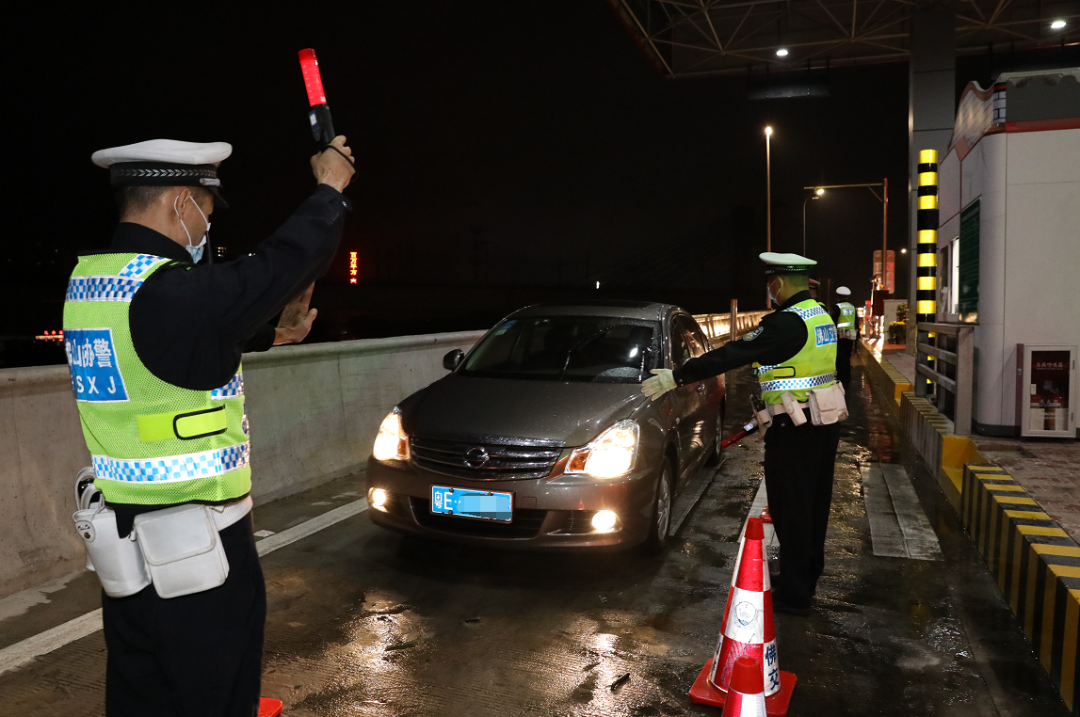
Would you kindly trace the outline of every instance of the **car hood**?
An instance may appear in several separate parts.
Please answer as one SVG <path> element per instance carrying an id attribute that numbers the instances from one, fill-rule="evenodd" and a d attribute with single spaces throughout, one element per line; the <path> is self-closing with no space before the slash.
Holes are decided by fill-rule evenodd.
<path id="1" fill-rule="evenodd" d="M 496 437 L 538 439 L 558 441 L 567 446 L 578 446 L 587 443 L 612 424 L 627 417 L 646 400 L 638 384 L 601 384 L 574 382 L 482 378 L 451 374 L 410 397 L 401 404 L 404 431 L 410 435 L 441 437 L 467 436 L 475 439 Z"/>

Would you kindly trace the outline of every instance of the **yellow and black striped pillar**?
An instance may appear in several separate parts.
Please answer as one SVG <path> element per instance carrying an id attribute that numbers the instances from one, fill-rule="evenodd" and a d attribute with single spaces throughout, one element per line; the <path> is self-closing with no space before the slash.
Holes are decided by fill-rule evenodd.
<path id="1" fill-rule="evenodd" d="M 936 280 L 937 234 L 939 222 L 938 195 L 938 158 L 936 150 L 922 150 L 919 154 L 917 198 L 917 279 L 916 294 L 917 322 L 933 322 L 936 318 L 936 304 L 937 284 Z"/>

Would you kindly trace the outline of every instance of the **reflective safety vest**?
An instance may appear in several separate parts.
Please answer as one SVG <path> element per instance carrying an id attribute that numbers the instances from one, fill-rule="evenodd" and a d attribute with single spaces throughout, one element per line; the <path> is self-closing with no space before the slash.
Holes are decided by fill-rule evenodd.
<path id="1" fill-rule="evenodd" d="M 800 402 L 807 402 L 810 389 L 828 386 L 836 382 L 837 331 L 828 311 L 817 301 L 808 299 L 783 310 L 797 314 L 805 323 L 807 330 L 807 339 L 802 349 L 793 357 L 779 365 L 765 366 L 758 363 L 753 363 L 753 369 L 759 380 L 762 400 L 767 404 L 780 404 L 782 393 L 789 392 Z"/>
<path id="2" fill-rule="evenodd" d="M 847 302 L 840 302 L 836 305 L 840 308 L 841 313 L 839 321 L 836 325 L 838 332 L 839 338 L 851 340 L 857 339 L 856 320 L 856 308 L 851 304 Z"/>
<path id="3" fill-rule="evenodd" d="M 96 475 L 95 485 L 109 502 L 144 505 L 176 504 L 194 501 L 225 502 L 250 493 L 249 443 L 242 366 L 225 386 L 212 390 L 191 390 L 172 385 L 154 376 L 138 357 L 132 341 L 129 322 L 130 303 L 148 277 L 172 261 L 147 254 L 115 253 L 81 257 L 69 281 L 64 308 L 64 342 L 81 424 Z"/>

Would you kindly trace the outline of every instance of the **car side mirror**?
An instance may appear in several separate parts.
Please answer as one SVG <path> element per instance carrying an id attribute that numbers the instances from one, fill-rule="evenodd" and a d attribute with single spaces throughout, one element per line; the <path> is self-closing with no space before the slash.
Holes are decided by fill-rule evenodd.
<path id="1" fill-rule="evenodd" d="M 443 366 L 446 370 L 453 371 L 460 365 L 464 358 L 464 352 L 460 349 L 454 349 L 443 356 Z"/>

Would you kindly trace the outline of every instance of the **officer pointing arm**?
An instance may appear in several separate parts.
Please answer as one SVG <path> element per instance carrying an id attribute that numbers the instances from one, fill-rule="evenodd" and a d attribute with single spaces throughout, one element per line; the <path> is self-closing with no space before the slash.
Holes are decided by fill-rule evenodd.
<path id="1" fill-rule="evenodd" d="M 797 255 L 767 253 L 760 256 L 766 264 L 769 297 L 780 306 L 741 341 L 730 342 L 674 370 L 658 369 L 642 385 L 642 391 L 654 400 L 676 387 L 753 362 L 771 425 L 765 435 L 765 479 L 770 512 L 781 547 L 782 574 L 774 582 L 773 609 L 801 615 L 809 614 L 818 579 L 824 569 L 824 544 L 830 509 L 835 456 L 839 439 L 839 420 L 847 416 L 841 391 L 836 385 L 836 329 L 826 309 L 811 297 L 806 271 L 816 263 Z"/>

